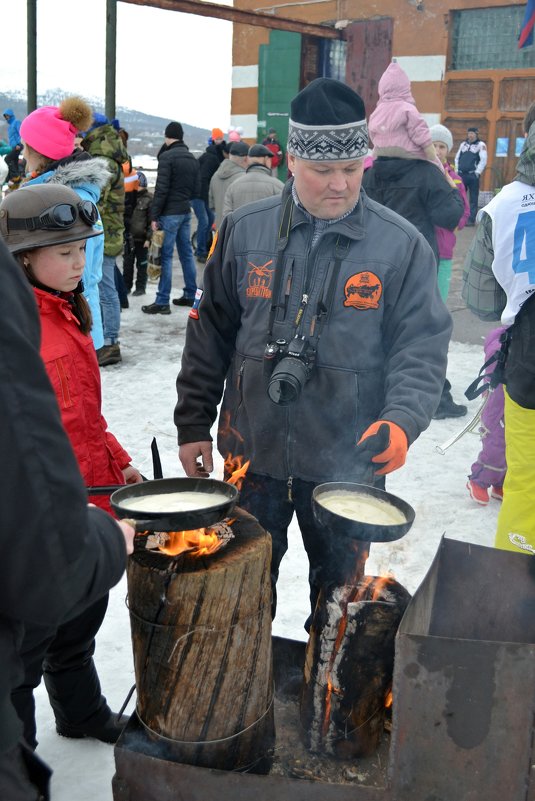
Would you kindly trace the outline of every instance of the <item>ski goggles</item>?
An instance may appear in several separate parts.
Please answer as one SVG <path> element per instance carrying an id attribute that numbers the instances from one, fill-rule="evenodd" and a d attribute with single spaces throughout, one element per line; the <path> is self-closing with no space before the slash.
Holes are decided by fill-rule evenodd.
<path id="1" fill-rule="evenodd" d="M 40 230 L 65 230 L 71 228 L 80 220 L 92 227 L 99 219 L 97 207 L 91 201 L 85 200 L 76 205 L 68 203 L 56 204 L 46 209 L 38 216 L 23 218 L 14 218 L 10 216 L 8 220 L 8 229 L 13 230 L 25 230 L 29 231 Z"/>

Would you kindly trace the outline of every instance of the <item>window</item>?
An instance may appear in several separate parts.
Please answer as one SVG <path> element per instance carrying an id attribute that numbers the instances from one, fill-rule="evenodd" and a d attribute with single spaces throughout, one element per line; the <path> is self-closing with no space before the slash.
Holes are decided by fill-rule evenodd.
<path id="1" fill-rule="evenodd" d="M 525 11 L 525 5 L 514 5 L 506 7 L 483 8 L 458 11 L 453 12 L 451 60 L 450 70 L 518 69 L 535 67 L 535 44 L 518 50 L 518 37 L 521 29 Z"/>
<path id="2" fill-rule="evenodd" d="M 345 81 L 346 60 L 346 54 L 347 46 L 346 42 L 339 40 L 322 40 L 322 70 L 321 74 L 325 77 L 336 79 L 341 81 Z"/>

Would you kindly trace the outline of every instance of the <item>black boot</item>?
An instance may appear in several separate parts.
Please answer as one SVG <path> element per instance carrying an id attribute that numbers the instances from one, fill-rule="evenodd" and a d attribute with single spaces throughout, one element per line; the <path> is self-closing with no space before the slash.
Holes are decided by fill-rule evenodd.
<path id="1" fill-rule="evenodd" d="M 56 722 L 56 730 L 59 735 L 66 737 L 75 739 L 88 738 L 93 738 L 105 743 L 115 744 L 129 719 L 127 715 L 122 715 L 118 718 L 116 713 L 112 712 L 108 705 L 96 715 L 82 723 L 76 725 L 64 723 Z"/>
<path id="2" fill-rule="evenodd" d="M 107 595 L 94 603 L 77 617 L 61 625 L 47 648 L 43 663 L 43 678 L 54 714 L 58 734 L 73 738 L 91 737 L 107 743 L 115 743 L 127 721 L 126 716 L 117 721 L 117 715 L 112 712 L 103 695 L 93 656 L 95 648 L 95 637 L 105 616 L 108 600 Z"/>
<path id="3" fill-rule="evenodd" d="M 467 407 L 463 405 L 454 403 L 451 393 L 451 383 L 446 379 L 443 386 L 442 395 L 437 409 L 432 418 L 436 420 L 461 417 L 467 415 Z"/>

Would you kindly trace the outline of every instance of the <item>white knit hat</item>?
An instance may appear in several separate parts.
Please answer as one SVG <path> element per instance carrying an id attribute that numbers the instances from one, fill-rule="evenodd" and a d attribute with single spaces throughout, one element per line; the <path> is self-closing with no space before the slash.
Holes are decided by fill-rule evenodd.
<path id="1" fill-rule="evenodd" d="M 448 153 L 453 147 L 453 138 L 451 133 L 449 129 L 443 125 L 437 124 L 430 128 L 431 138 L 432 142 L 441 142 L 445 144 L 448 148 Z"/>

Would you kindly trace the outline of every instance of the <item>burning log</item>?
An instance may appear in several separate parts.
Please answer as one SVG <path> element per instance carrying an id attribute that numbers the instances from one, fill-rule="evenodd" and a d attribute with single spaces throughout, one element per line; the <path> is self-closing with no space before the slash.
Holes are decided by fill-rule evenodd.
<path id="1" fill-rule="evenodd" d="M 194 557 L 189 550 L 173 557 L 167 541 L 162 547 L 168 555 L 146 551 L 132 555 L 128 569 L 128 587 L 138 702 L 137 713 L 150 738 L 161 743 L 168 759 L 202 767 L 265 772 L 269 767 L 274 734 L 271 635 L 270 538 L 253 517 L 237 508 L 232 526 L 234 538 L 227 538 L 226 547 L 207 556 Z"/>
<path id="2" fill-rule="evenodd" d="M 384 728 L 386 707 L 392 680 L 394 657 L 394 642 L 397 629 L 410 598 L 409 593 L 394 580 L 367 577 L 354 586 L 343 586 L 323 590 L 317 602 L 306 652 L 303 683 L 300 705 L 300 714 L 305 744 L 312 752 L 322 752 L 342 759 L 369 756 L 378 748 Z"/>

